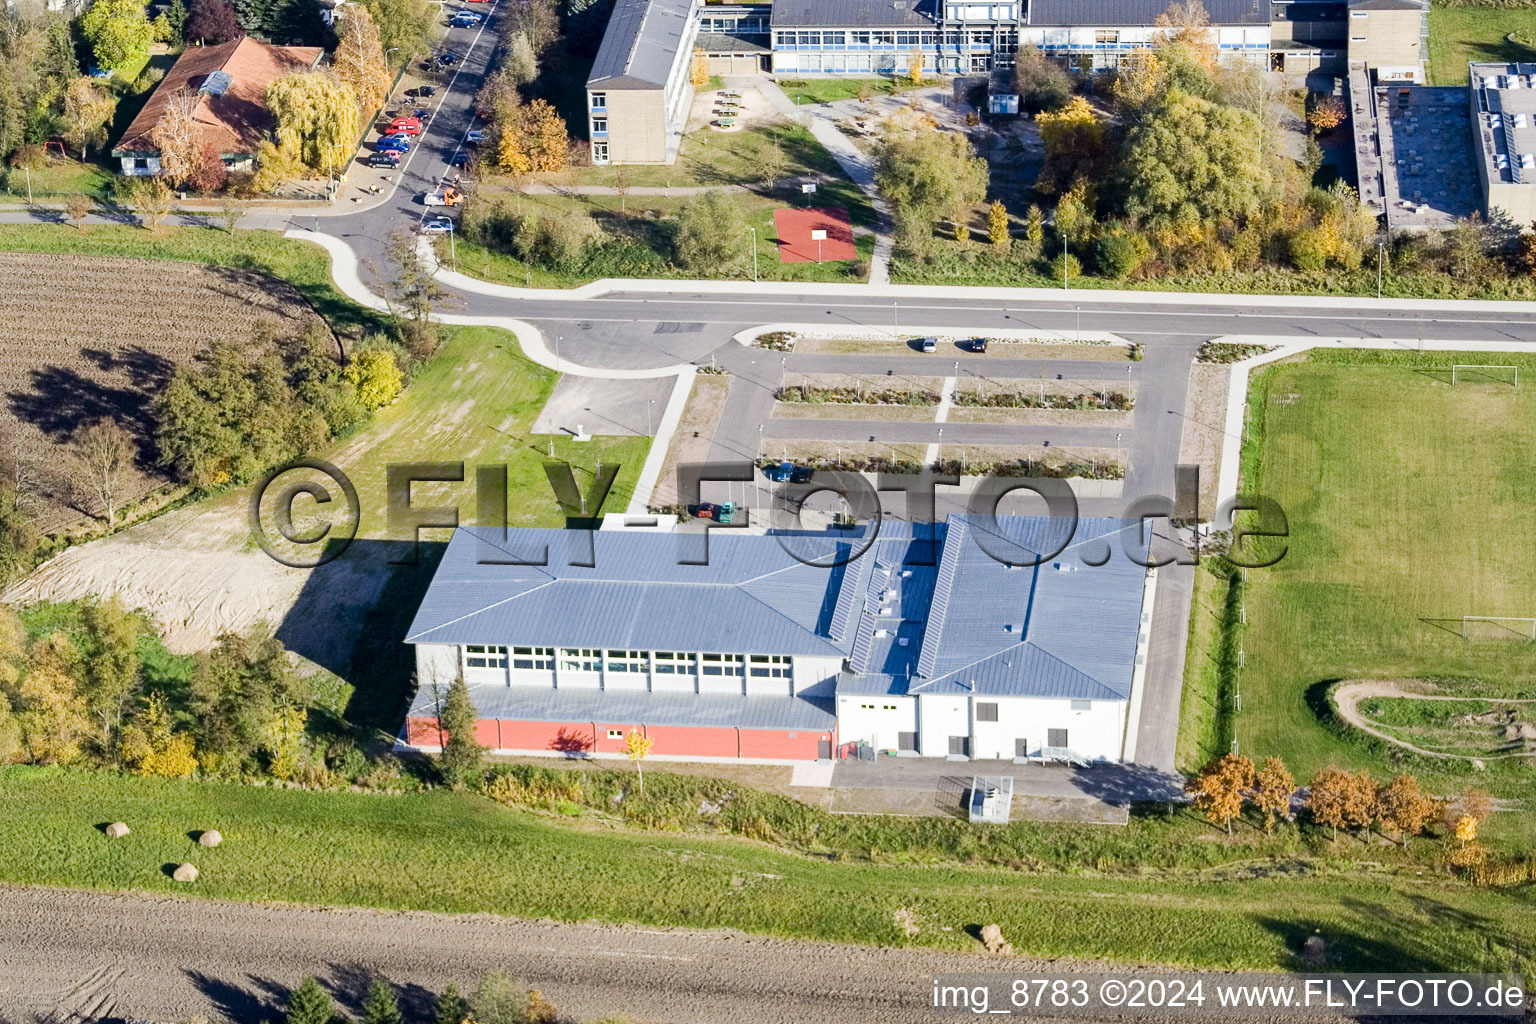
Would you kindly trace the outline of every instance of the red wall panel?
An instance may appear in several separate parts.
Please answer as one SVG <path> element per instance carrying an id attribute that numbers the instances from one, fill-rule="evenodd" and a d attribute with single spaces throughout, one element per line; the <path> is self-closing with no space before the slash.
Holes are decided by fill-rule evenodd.
<path id="1" fill-rule="evenodd" d="M 596 733 L 596 751 L 602 753 L 623 753 L 625 749 L 625 738 L 630 731 L 639 727 L 633 724 L 606 722 L 596 722 L 594 726 Z M 613 739 L 607 735 L 610 730 L 616 730 L 621 734 Z"/>
<path id="2" fill-rule="evenodd" d="M 813 760 L 817 758 L 819 741 L 831 741 L 831 732 L 742 729 L 740 733 L 740 755 L 744 758 L 767 758 Z"/>
<path id="3" fill-rule="evenodd" d="M 412 717 L 407 719 L 406 726 L 406 743 L 415 746 L 436 746 L 440 743 L 435 718 L 425 717 Z"/>
<path id="4" fill-rule="evenodd" d="M 731 728 L 680 727 L 676 726 L 647 726 L 646 732 L 653 742 L 651 753 L 660 755 L 679 756 L 738 757 L 737 729 Z"/>
<path id="5" fill-rule="evenodd" d="M 565 723 L 499 720 L 500 746 L 505 749 L 540 751 L 590 752 L 593 748 L 592 726 L 588 723 Z"/>

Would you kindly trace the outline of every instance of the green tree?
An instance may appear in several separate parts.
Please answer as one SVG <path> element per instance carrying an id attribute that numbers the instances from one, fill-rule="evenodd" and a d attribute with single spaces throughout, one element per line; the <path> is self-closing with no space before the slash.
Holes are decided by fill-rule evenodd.
<path id="1" fill-rule="evenodd" d="M 333 1024 L 338 1016 L 333 1000 L 313 976 L 307 976 L 289 994 L 285 1007 L 285 1024 Z"/>
<path id="2" fill-rule="evenodd" d="M 188 686 L 188 704 L 199 749 L 216 757 L 221 765 L 237 767 L 248 757 L 271 743 L 282 712 L 303 706 L 309 696 L 303 682 L 292 669 L 285 649 L 265 628 L 257 628 L 246 634 L 228 633 L 219 636 L 213 649 L 197 656 Z"/>
<path id="3" fill-rule="evenodd" d="M 738 202 L 724 190 L 711 190 L 687 200 L 679 210 L 675 243 L 676 256 L 680 265 L 691 272 L 720 274 L 732 271 L 739 265 L 747 246 L 746 223 Z"/>
<path id="4" fill-rule="evenodd" d="M 362 1024 L 405 1024 L 394 988 L 384 979 L 375 977 L 370 981 L 363 1007 Z"/>
<path id="5" fill-rule="evenodd" d="M 107 133 L 106 128 L 115 111 L 115 101 L 89 78 L 83 76 L 71 80 L 65 92 L 63 110 L 64 140 L 80 152 L 80 159 L 84 160 L 89 147 L 98 146 L 105 142 Z"/>
<path id="6" fill-rule="evenodd" d="M 468 1004 L 463 998 L 455 985 L 450 983 L 436 1001 L 433 1018 L 433 1024 L 464 1024 L 469 1012 Z"/>
<path id="7" fill-rule="evenodd" d="M 519 32 L 514 36 L 506 59 L 505 70 L 515 84 L 520 86 L 530 84 L 538 77 L 539 71 L 538 60 L 526 33 Z"/>
<path id="8" fill-rule="evenodd" d="M 392 403 L 402 390 L 403 376 L 392 350 L 380 347 L 357 352 L 343 372 L 343 379 L 353 386 L 360 401 L 369 409 L 376 409 Z"/>
<path id="9" fill-rule="evenodd" d="M 1009 245 L 1010 239 L 1008 214 L 1005 204 L 1000 200 L 993 200 L 988 209 L 988 240 L 996 250 L 1005 251 Z"/>
<path id="10" fill-rule="evenodd" d="M 1156 225 L 1206 225 L 1225 218 L 1241 222 L 1265 208 L 1274 198 L 1274 183 L 1260 125 L 1252 112 L 1216 104 L 1173 88 L 1163 103 L 1128 133 L 1120 168 L 1126 210 L 1133 218 Z"/>
<path id="11" fill-rule="evenodd" d="M 477 786 L 484 778 L 484 749 L 478 741 L 476 734 L 477 711 L 470 696 L 467 683 L 461 674 L 455 678 L 441 702 L 438 717 L 439 732 L 446 735 L 441 744 L 440 769 L 445 781 L 456 788 L 462 786 Z M 478 1018 L 479 1024 L 489 1024 Z"/>
<path id="12" fill-rule="evenodd" d="M 526 1024 L 528 1002 L 526 990 L 520 985 L 515 983 L 504 970 L 496 969 L 486 973 L 469 1000 L 470 1012 L 476 1024 Z"/>
<path id="13" fill-rule="evenodd" d="M 977 156 L 973 147 L 960 133 L 938 131 L 928 128 L 919 128 L 912 132 L 888 135 L 877 148 L 876 181 L 881 192 L 891 204 L 905 245 L 919 253 L 925 251 L 936 221 L 950 212 L 982 202 L 989 181 L 986 162 Z"/>
<path id="14" fill-rule="evenodd" d="M 325 71 L 307 71 L 287 74 L 273 81 L 266 89 L 266 104 L 278 121 L 276 136 L 280 147 L 291 150 L 308 166 L 328 174 L 339 172 L 351 154 L 361 131 L 360 108 L 357 94 L 350 85 L 336 75 Z"/>
<path id="15" fill-rule="evenodd" d="M 433 25 L 433 14 L 438 8 L 423 0 L 359 0 L 369 11 L 379 34 L 381 45 L 387 50 L 392 48 L 401 51 L 397 59 L 405 63 L 413 55 L 424 52 L 429 48 Z"/>
<path id="16" fill-rule="evenodd" d="M 145 4 L 138 0 L 96 0 L 80 19 L 80 30 L 90 44 L 97 65 L 105 69 L 136 72 L 147 62 L 154 39 L 154 29 L 147 16 Z"/>
<path id="17" fill-rule="evenodd" d="M 1117 229 L 1106 233 L 1097 239 L 1094 245 L 1094 259 L 1100 271 L 1106 276 L 1116 279 L 1125 279 L 1135 272 L 1151 254 L 1151 245 L 1141 234 L 1121 229 Z"/>
<path id="18" fill-rule="evenodd" d="M 12 711 L 10 701 L 4 693 L 0 691 L 0 764 L 8 764 L 20 758 L 23 753 L 22 734 L 20 725 Z"/>
<path id="19" fill-rule="evenodd" d="M 1097 116 L 1083 97 L 1077 96 L 1058 111 L 1038 113 L 1035 119 L 1046 154 L 1036 187 L 1046 192 L 1058 192 L 1073 181 L 1096 176 L 1104 150 L 1107 131 L 1105 123 Z"/>
<path id="20" fill-rule="evenodd" d="M 124 715 L 140 685 L 141 662 L 138 645 L 145 632 L 143 620 L 124 606 L 120 599 L 114 596 L 105 601 L 89 600 L 81 610 L 82 654 L 81 694 L 92 717 L 102 725 L 103 746 L 110 747 L 110 739 L 121 727 Z"/>

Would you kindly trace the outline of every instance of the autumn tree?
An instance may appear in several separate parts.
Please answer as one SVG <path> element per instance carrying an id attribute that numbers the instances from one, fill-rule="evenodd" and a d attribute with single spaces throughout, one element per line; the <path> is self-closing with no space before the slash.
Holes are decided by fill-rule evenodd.
<path id="1" fill-rule="evenodd" d="M 429 48 L 432 36 L 435 13 L 442 9 L 424 0 L 358 0 L 369 11 L 386 53 L 395 48 L 407 56 L 422 52 Z"/>
<path id="2" fill-rule="evenodd" d="M 638 729 L 630 729 L 625 739 L 624 751 L 627 757 L 635 764 L 639 781 L 639 790 L 643 795 L 643 762 L 649 754 L 653 744 L 653 740 Z"/>
<path id="3" fill-rule="evenodd" d="M 30 651 L 28 668 L 16 688 L 17 704 L 16 719 L 26 757 L 37 763 L 68 763 L 77 759 L 90 728 L 84 703 L 78 692 L 78 653 L 67 633 L 55 632 L 36 642 Z"/>
<path id="4" fill-rule="evenodd" d="M 187 40 L 200 42 L 206 45 L 214 45 L 238 38 L 245 34 L 233 5 L 227 0 L 193 0 L 184 31 Z"/>
<path id="5" fill-rule="evenodd" d="M 1458 840 L 1463 850 L 1470 843 L 1475 843 L 1478 832 L 1478 821 L 1469 814 L 1464 814 L 1456 819 L 1452 827 L 1454 837 Z"/>
<path id="6" fill-rule="evenodd" d="M 1375 805 L 1376 814 L 1382 825 L 1397 831 L 1400 845 L 1406 845 L 1407 836 L 1420 834 L 1434 816 L 1437 806 L 1436 801 L 1423 791 L 1416 777 L 1406 773 L 1400 773 L 1376 790 Z"/>
<path id="7" fill-rule="evenodd" d="M 909 54 L 906 77 L 909 83 L 914 86 L 919 86 L 923 84 L 923 56 L 921 50 L 913 49 Z"/>
<path id="8" fill-rule="evenodd" d="M 378 30 L 367 7 L 355 4 L 339 21 L 338 40 L 332 59 L 333 70 L 340 80 L 350 86 L 363 112 L 373 112 L 381 107 L 389 91 L 390 81 Z"/>
<path id="9" fill-rule="evenodd" d="M 1061 110 L 1072 97 L 1073 89 L 1070 75 L 1059 63 L 1046 56 L 1031 42 L 1019 47 L 1014 68 L 1014 83 L 1019 95 L 1022 110 L 1031 113 Z"/>
<path id="10" fill-rule="evenodd" d="M 1375 784 L 1367 774 L 1362 785 L 1362 777 L 1330 765 L 1320 770 L 1313 778 L 1309 786 L 1307 806 L 1315 822 L 1332 827 L 1335 841 L 1339 827 L 1353 828 L 1367 825 L 1374 820 Z"/>
<path id="11" fill-rule="evenodd" d="M 131 470 L 135 454 L 135 444 L 130 434 L 111 418 L 104 417 L 79 426 L 72 436 L 70 446 L 74 467 L 73 478 L 78 487 L 100 506 L 109 530 L 116 526 L 116 512 L 121 500 L 125 475 Z"/>
<path id="12" fill-rule="evenodd" d="M 1122 57 L 1112 88 L 1117 111 L 1128 120 L 1138 120 L 1161 101 L 1169 84 L 1169 69 L 1155 49 L 1139 49 Z"/>
<path id="13" fill-rule="evenodd" d="M 202 97 L 195 91 L 184 86 L 170 94 L 165 111 L 151 132 L 151 139 L 159 150 L 161 171 L 172 182 L 183 184 L 194 175 L 202 160 L 203 140 L 197 113 Z"/>
<path id="14" fill-rule="evenodd" d="M 354 387 L 359 398 L 368 409 L 376 409 L 389 404 L 399 395 L 403 385 L 403 374 L 396 361 L 394 353 L 390 348 L 368 348 L 355 354 L 343 372 L 343 378 Z"/>
<path id="15" fill-rule="evenodd" d="M 746 223 L 738 201 L 726 191 L 713 189 L 686 200 L 678 212 L 675 243 L 676 257 L 682 267 L 696 273 L 722 273 L 736 267 L 746 250 Z"/>
<path id="16" fill-rule="evenodd" d="M 275 193 L 290 183 L 303 177 L 308 171 L 302 159 L 292 147 L 278 144 L 270 140 L 262 140 L 257 146 L 256 161 L 257 169 L 250 185 L 255 191 L 268 194 Z"/>
<path id="17" fill-rule="evenodd" d="M 994 200 L 988 207 L 988 240 L 997 251 L 1004 251 L 1008 248 L 1010 240 L 1008 212 L 1004 203 L 1000 200 Z"/>
<path id="18" fill-rule="evenodd" d="M 228 180 L 228 169 L 217 141 L 211 138 L 205 138 L 202 142 L 197 161 L 184 182 L 185 185 L 205 194 L 216 192 L 224 187 Z"/>
<path id="19" fill-rule="evenodd" d="M 301 709 L 310 697 L 305 681 L 294 671 L 285 648 L 262 626 L 245 633 L 228 633 L 218 636 L 213 649 L 197 654 L 188 687 L 188 708 L 196 744 L 210 763 L 238 770 L 256 753 L 271 746 L 273 735 L 281 732 L 279 718 L 285 711 Z"/>
<path id="20" fill-rule="evenodd" d="M 101 726 L 103 748 L 110 749 L 112 737 L 119 731 L 140 687 L 141 659 L 138 646 L 146 631 L 144 621 L 114 596 L 104 601 L 90 599 L 81 609 L 80 649 L 80 694 L 88 712 Z"/>
<path id="21" fill-rule="evenodd" d="M 1271 832 L 1276 821 L 1289 815 L 1292 798 L 1296 788 L 1293 776 L 1280 757 L 1265 757 L 1262 768 L 1256 776 L 1254 802 L 1264 816 L 1266 832 Z"/>
<path id="22" fill-rule="evenodd" d="M 277 120 L 276 136 L 279 147 L 293 153 L 307 166 L 331 175 L 346 163 L 361 133 L 361 118 L 358 98 L 352 87 L 336 75 L 323 71 L 292 72 L 273 81 L 266 90 L 266 104 Z"/>
<path id="23" fill-rule="evenodd" d="M 1161 30 L 1159 42 L 1163 47 L 1182 46 L 1194 55 L 1201 66 L 1208 72 L 1215 71 L 1218 61 L 1216 33 L 1210 22 L 1209 15 L 1201 0 L 1175 0 L 1164 12 L 1156 17 L 1154 24 Z"/>
<path id="24" fill-rule="evenodd" d="M 514 174 L 556 171 L 565 167 L 569 156 L 569 141 L 566 125 L 552 106 L 541 98 L 527 105 L 501 109 L 496 112 L 497 164 Z"/>
<path id="25" fill-rule="evenodd" d="M 1255 770 L 1252 761 L 1245 756 L 1234 754 L 1224 754 L 1208 762 L 1195 777 L 1187 781 L 1185 790 L 1192 795 L 1195 806 L 1202 811 L 1211 823 L 1221 825 L 1231 834 L 1231 820 L 1241 814 L 1248 790 L 1254 786 Z"/>
<path id="26" fill-rule="evenodd" d="M 779 179 L 785 175 L 788 165 L 788 158 L 782 146 L 776 141 L 771 141 L 758 152 L 756 160 L 756 166 L 765 187 L 770 190 L 775 188 Z"/>
<path id="27" fill-rule="evenodd" d="M 530 84 L 538 77 L 539 71 L 538 59 L 526 33 L 519 32 L 514 35 L 503 69 L 514 85 L 520 86 Z"/>
<path id="28" fill-rule="evenodd" d="M 434 310 L 447 294 L 435 278 L 436 264 L 424 256 L 417 244 L 418 238 L 409 231 L 401 230 L 390 235 L 388 252 L 395 271 L 385 289 L 385 297 L 394 321 L 397 336 L 415 358 L 426 359 L 435 350 L 437 341 L 432 319 Z"/>
<path id="29" fill-rule="evenodd" d="M 129 188 L 129 204 L 138 216 L 143 227 L 156 232 L 170 212 L 173 199 L 173 195 L 169 187 L 161 177 L 141 177 L 133 180 Z"/>
<path id="30" fill-rule="evenodd" d="M 1082 96 L 1076 96 L 1058 111 L 1043 111 L 1034 117 L 1045 152 L 1045 160 L 1036 186 L 1047 192 L 1059 192 L 1075 179 L 1092 174 L 1104 151 L 1106 127 Z"/>
<path id="31" fill-rule="evenodd" d="M 142 712 L 123 730 L 120 746 L 121 760 L 128 769 L 139 775 L 172 778 L 187 778 L 195 773 L 197 766 L 194 744 L 190 736 L 174 731 L 170 713 L 161 694 L 155 693 L 149 696 Z"/>
<path id="32" fill-rule="evenodd" d="M 115 109 L 115 101 L 88 77 L 82 76 L 71 80 L 65 91 L 63 104 L 64 140 L 80 152 L 80 159 L 85 159 L 88 148 L 104 144 L 107 134 L 107 126 L 111 120 Z"/>
<path id="33" fill-rule="evenodd" d="M 1491 815 L 1493 807 L 1493 798 L 1487 791 L 1473 787 L 1468 787 L 1444 803 L 1442 810 L 1444 823 L 1449 828 L 1453 829 L 1462 817 L 1471 817 L 1477 826 L 1486 822 Z"/>
<path id="34" fill-rule="evenodd" d="M 88 196 L 82 193 L 77 193 L 70 196 L 66 203 L 65 214 L 76 224 L 77 229 L 84 230 L 84 220 L 89 216 L 93 206 L 93 200 Z"/>
<path id="35" fill-rule="evenodd" d="M 154 39 L 154 29 L 147 15 L 146 5 L 139 0 L 96 0 L 79 20 L 80 32 L 90 44 L 96 64 L 103 69 L 136 73 L 147 62 Z"/>
<path id="36" fill-rule="evenodd" d="M 1336 128 L 1343 123 L 1348 111 L 1341 99 L 1328 95 L 1318 100 L 1307 114 L 1307 121 L 1318 133 Z"/>
<path id="37" fill-rule="evenodd" d="M 462 672 L 450 685 L 439 706 L 437 715 L 441 752 L 438 766 L 445 782 L 456 788 L 463 786 L 478 786 L 484 776 L 484 750 L 476 735 L 476 722 L 478 715 Z"/>
<path id="38" fill-rule="evenodd" d="M 1536 276 L 1536 222 L 1533 222 L 1529 229 L 1521 233 L 1517 241 L 1517 251 L 1516 260 L 1518 265 L 1532 276 Z"/>

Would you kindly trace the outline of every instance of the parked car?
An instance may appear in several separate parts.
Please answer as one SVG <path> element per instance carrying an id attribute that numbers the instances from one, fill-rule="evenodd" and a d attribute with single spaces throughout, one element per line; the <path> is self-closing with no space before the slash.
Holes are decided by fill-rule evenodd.
<path id="1" fill-rule="evenodd" d="M 391 150 L 382 150 L 370 155 L 367 160 L 367 165 L 374 168 L 398 168 L 402 156 L 399 152 Z"/>
<path id="2" fill-rule="evenodd" d="M 451 52 L 445 52 L 438 55 L 435 59 L 439 67 L 451 67 L 460 62 L 461 56 Z"/>
<path id="3" fill-rule="evenodd" d="M 767 479 L 774 482 L 806 483 L 810 480 L 814 472 L 811 467 L 800 466 L 788 461 L 784 461 L 776 465 L 767 466 L 764 470 L 764 474 Z"/>
<path id="4" fill-rule="evenodd" d="M 402 154 L 407 153 L 411 150 L 411 143 L 402 136 L 386 136 L 378 141 L 375 145 L 376 152 L 394 152 Z"/>
<path id="5" fill-rule="evenodd" d="M 937 337 L 925 337 L 917 340 L 917 347 L 924 353 L 933 353 L 937 351 Z"/>
<path id="6" fill-rule="evenodd" d="M 413 136 L 421 134 L 422 129 L 422 123 L 419 117 L 412 116 L 408 117 L 401 116 L 395 118 L 389 122 L 386 134 L 395 135 Z"/>
<path id="7" fill-rule="evenodd" d="M 418 228 L 421 234 L 442 234 L 451 233 L 454 229 L 454 222 L 451 217 L 441 215 L 424 219 Z"/>
<path id="8" fill-rule="evenodd" d="M 984 353 L 987 351 L 988 339 L 984 337 L 976 337 L 969 340 L 968 347 L 971 352 L 978 353 Z"/>
<path id="9" fill-rule="evenodd" d="M 422 86 L 408 89 L 404 92 L 407 97 L 420 98 L 427 98 L 435 95 L 438 87 L 432 86 Z"/>
<path id="10" fill-rule="evenodd" d="M 486 133 L 483 129 L 472 129 L 467 131 L 464 140 L 467 145 L 480 145 L 484 142 Z"/>
<path id="11" fill-rule="evenodd" d="M 422 203 L 427 207 L 444 206 L 451 207 L 460 205 L 463 200 L 462 194 L 452 186 L 446 186 L 438 190 L 424 192 L 421 198 Z"/>
<path id="12" fill-rule="evenodd" d="M 482 15 L 469 11 L 460 11 L 451 18 L 449 24 L 454 27 L 473 27 L 478 25 L 483 20 Z"/>
<path id="13" fill-rule="evenodd" d="M 469 153 L 465 150 L 461 149 L 451 155 L 447 162 L 449 167 L 463 167 L 467 165 L 469 157 Z"/>
<path id="14" fill-rule="evenodd" d="M 695 519 L 707 519 L 724 524 L 730 524 L 734 516 L 734 504 L 730 502 L 716 503 L 702 502 L 696 508 Z"/>

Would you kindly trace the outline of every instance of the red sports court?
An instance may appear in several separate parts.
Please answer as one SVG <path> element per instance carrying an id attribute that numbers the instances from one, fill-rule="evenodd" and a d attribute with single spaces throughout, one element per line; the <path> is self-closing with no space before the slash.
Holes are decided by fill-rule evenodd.
<path id="1" fill-rule="evenodd" d="M 774 217 L 781 261 L 785 263 L 852 260 L 857 258 L 849 215 L 844 208 L 810 209 L 783 208 L 775 211 Z M 815 237 L 817 232 L 825 232 L 825 237 L 819 240 Z"/>

